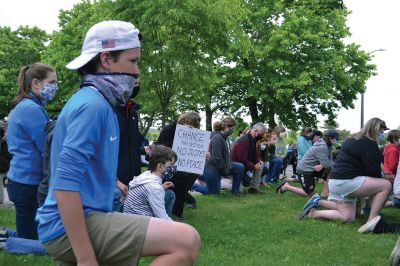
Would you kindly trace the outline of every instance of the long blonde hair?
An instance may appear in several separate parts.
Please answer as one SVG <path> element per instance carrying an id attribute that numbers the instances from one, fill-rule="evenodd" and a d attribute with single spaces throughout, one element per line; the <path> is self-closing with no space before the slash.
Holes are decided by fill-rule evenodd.
<path id="1" fill-rule="evenodd" d="M 354 138 L 354 139 L 358 140 L 363 137 L 366 137 L 377 142 L 378 144 L 379 140 L 379 135 L 380 131 L 387 129 L 386 125 L 384 121 L 378 118 L 373 118 L 369 120 L 368 120 L 361 130 L 358 132 L 350 136 L 350 138 Z"/>

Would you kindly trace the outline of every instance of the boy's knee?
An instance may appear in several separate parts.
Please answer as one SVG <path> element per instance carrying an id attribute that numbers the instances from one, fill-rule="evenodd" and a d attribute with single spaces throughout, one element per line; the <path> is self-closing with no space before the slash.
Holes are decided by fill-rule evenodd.
<path id="1" fill-rule="evenodd" d="M 188 239 L 190 242 L 188 246 L 190 250 L 189 252 L 190 256 L 190 259 L 194 262 L 198 254 L 198 252 L 200 248 L 201 243 L 201 239 L 199 234 L 196 229 L 190 226 L 190 231 L 191 231 L 190 235 L 190 239 Z"/>

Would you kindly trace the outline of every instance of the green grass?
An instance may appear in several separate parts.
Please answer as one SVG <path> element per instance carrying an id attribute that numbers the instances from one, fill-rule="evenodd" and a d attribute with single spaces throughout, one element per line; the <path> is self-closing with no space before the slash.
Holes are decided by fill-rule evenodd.
<path id="1" fill-rule="evenodd" d="M 197 196 L 198 206 L 197 210 L 185 209 L 186 222 L 194 226 L 200 234 L 202 239 L 202 245 L 196 265 L 307 265 L 388 265 L 388 259 L 397 239 L 397 234 L 365 235 L 357 233 L 357 229 L 365 222 L 366 217 L 359 218 L 352 224 L 344 224 L 337 222 L 305 219 L 298 222 L 296 218 L 306 200 L 293 194 L 276 195 L 273 188 L 265 188 L 266 193 L 262 195 L 246 195 L 237 199 L 224 192 L 218 197 L 209 196 Z M 17 256 L 0 251 L 0 265 L 52 265 L 51 259 L 47 257 L 29 256 Z M 14 209 L 0 209 L 0 224 L 14 227 Z M 400 217 L 399 209 L 384 209 L 383 214 L 388 221 L 398 221 Z M 141 259 L 140 265 L 147 265 L 151 259 Z"/>

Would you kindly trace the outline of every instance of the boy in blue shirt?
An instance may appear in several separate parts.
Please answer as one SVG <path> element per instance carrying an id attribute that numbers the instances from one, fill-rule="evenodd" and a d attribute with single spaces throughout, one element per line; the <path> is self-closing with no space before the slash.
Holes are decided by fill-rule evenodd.
<path id="1" fill-rule="evenodd" d="M 49 193 L 44 204 L 37 212 L 39 238 L 50 255 L 60 264 L 74 263 L 89 265 L 105 264 L 126 265 L 136 265 L 140 256 L 156 256 L 154 263 L 161 265 L 189 265 L 194 263 L 200 244 L 200 239 L 196 230 L 189 225 L 142 216 L 112 212 L 112 205 L 117 172 L 119 141 L 119 131 L 118 122 L 114 111 L 117 106 L 123 106 L 137 88 L 139 73 L 138 63 L 140 58 L 140 34 L 138 29 L 130 23 L 119 21 L 104 21 L 95 25 L 88 31 L 80 55 L 66 66 L 70 69 L 77 69 L 82 76 L 83 82 L 80 88 L 65 105 L 57 121 L 53 136 L 51 158 L 51 175 Z"/>

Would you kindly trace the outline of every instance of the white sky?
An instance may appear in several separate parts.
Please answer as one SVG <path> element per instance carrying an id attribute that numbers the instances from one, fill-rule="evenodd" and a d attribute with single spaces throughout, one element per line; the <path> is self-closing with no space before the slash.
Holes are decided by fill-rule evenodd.
<path id="1" fill-rule="evenodd" d="M 386 51 L 375 52 L 372 62 L 377 65 L 377 75 L 369 79 L 367 83 L 367 90 L 364 96 L 364 122 L 373 117 L 382 118 L 390 128 L 397 128 L 400 124 L 396 108 L 400 101 L 398 90 L 399 82 L 397 64 L 400 60 L 400 40 L 397 27 L 400 23 L 400 17 L 398 13 L 400 9 L 400 0 L 344 0 L 345 4 L 353 13 L 349 15 L 347 24 L 353 34 L 349 41 L 358 43 L 367 52 L 379 49 L 386 49 Z M 58 30 L 58 14 L 60 9 L 71 9 L 75 3 L 81 2 L 79 0 L 0 0 L 0 26 L 9 26 L 14 30 L 20 25 L 38 26 L 50 33 L 54 30 Z M 337 122 L 342 129 L 347 129 L 354 132 L 360 128 L 360 102 L 358 98 L 355 102 L 355 109 L 339 111 Z"/>

